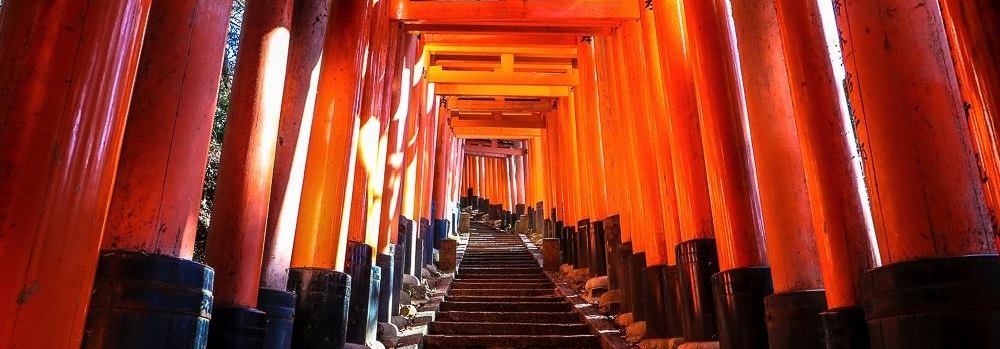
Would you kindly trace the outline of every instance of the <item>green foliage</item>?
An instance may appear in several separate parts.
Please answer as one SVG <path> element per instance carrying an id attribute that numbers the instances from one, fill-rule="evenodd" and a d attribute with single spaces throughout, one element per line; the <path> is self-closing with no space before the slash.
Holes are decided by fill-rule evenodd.
<path id="1" fill-rule="evenodd" d="M 230 105 L 230 96 L 235 68 L 240 35 L 245 7 L 245 0 L 235 0 L 231 13 L 223 66 L 218 93 L 218 98 L 213 126 L 208 159 L 203 186 L 203 191 L 200 206 L 198 225 L 198 232 L 195 245 L 194 260 L 199 261 L 204 261 L 204 254 L 218 174 L 221 155 L 222 142 Z"/>

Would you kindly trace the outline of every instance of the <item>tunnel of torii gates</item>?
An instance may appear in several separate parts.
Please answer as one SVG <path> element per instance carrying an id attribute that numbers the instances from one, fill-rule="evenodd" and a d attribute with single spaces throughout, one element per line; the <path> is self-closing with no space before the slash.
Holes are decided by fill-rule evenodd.
<path id="1" fill-rule="evenodd" d="M 997 256 L 995 212 L 999 205 L 1000 5 L 993 0 L 699 0 L 365 1 L 247 0 L 204 264 L 192 261 L 199 205 L 227 32 L 231 0 L 5 0 L 0 11 L 0 348 L 116 347 L 262 347 L 262 339 L 286 334 L 297 349 L 373 342 L 373 324 L 396 314 L 401 274 L 419 275 L 443 239 L 454 237 L 461 209 L 485 211 L 509 224 L 522 220 L 561 247 L 562 262 L 595 277 L 607 274 L 611 291 L 620 293 L 622 310 L 647 325 L 647 338 L 683 338 L 689 342 L 719 341 L 722 347 L 829 348 L 1000 348 L 1000 260 Z"/>

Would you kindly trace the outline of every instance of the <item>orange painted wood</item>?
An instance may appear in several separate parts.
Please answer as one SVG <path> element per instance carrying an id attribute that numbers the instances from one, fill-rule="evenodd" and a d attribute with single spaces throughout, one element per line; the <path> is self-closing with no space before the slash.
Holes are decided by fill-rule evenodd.
<path id="1" fill-rule="evenodd" d="M 81 0 L 51 0 L 47 1 L 7 1 L 0 11 L 0 109 L 0 181 L 0 222 L 4 228 L 0 238 L 0 258 L 5 271 L 0 274 L 0 348 L 79 348 L 101 241 L 101 235 L 109 204 L 150 1 L 146 0 L 91 1 Z"/>
<path id="2" fill-rule="evenodd" d="M 280 108 L 286 70 L 292 11 L 292 0 L 274 0 L 247 4 L 239 56 L 234 76 L 231 106 L 225 130 L 220 167 L 206 249 L 206 263 L 216 270 L 214 294 L 216 303 L 243 306 L 252 308 L 256 306 L 261 267 L 270 188 L 280 117 Z"/>
<path id="3" fill-rule="evenodd" d="M 639 249 L 633 248 L 636 253 L 645 252 L 648 265 L 666 265 L 674 253 L 668 253 L 667 238 L 676 231 L 676 223 L 675 212 L 664 210 L 662 197 L 664 189 L 671 189 L 660 185 L 661 158 L 657 154 L 657 149 L 663 145 L 658 140 L 658 133 L 651 116 L 664 108 L 651 100 L 654 87 L 649 80 L 650 73 L 648 64 L 651 60 L 646 56 L 643 39 L 642 26 L 639 21 L 629 21 L 623 24 L 623 41 L 628 83 L 634 89 L 628 94 L 631 99 L 632 111 L 624 119 L 636 156 L 636 197 L 642 196 L 642 205 L 634 210 L 637 221 L 637 233 L 641 234 L 643 241 Z"/>
<path id="4" fill-rule="evenodd" d="M 414 75 L 418 60 L 416 37 L 412 35 L 406 35 L 403 50 L 402 70 L 398 74 L 398 81 L 394 83 L 398 85 L 399 90 L 398 94 L 394 94 L 391 107 L 392 115 L 389 121 L 385 170 L 383 181 L 383 196 L 379 229 L 383 235 L 388 235 L 388 240 L 379 239 L 379 253 L 388 253 L 388 244 L 396 240 L 400 212 L 398 208 L 402 199 L 402 190 L 404 170 L 404 158 L 405 125 L 410 122 L 409 115 L 412 93 L 417 90 L 413 83 L 420 78 Z"/>
<path id="5" fill-rule="evenodd" d="M 517 1 L 465 2 L 390 0 L 392 11 L 391 18 L 399 20 L 418 20 L 422 22 L 477 22 L 532 21 L 538 23 L 550 23 L 560 21 L 568 21 L 599 24 L 610 24 L 621 19 L 637 17 L 638 2 L 617 0 L 559 1 L 545 0 L 525 2 Z"/>
<path id="6" fill-rule="evenodd" d="M 424 148 L 424 155 L 421 196 L 421 218 L 432 219 L 431 211 L 432 205 L 433 180 L 435 165 L 435 155 L 438 150 L 436 142 L 438 137 L 439 127 L 445 114 L 441 114 L 439 107 L 441 103 L 439 97 L 433 96 L 431 107 L 427 114 L 425 139 Z"/>
<path id="7" fill-rule="evenodd" d="M 621 140 L 622 134 L 621 115 L 617 93 L 617 85 L 615 77 L 612 73 L 614 68 L 613 55 L 613 46 L 608 37 L 595 37 L 595 58 L 598 69 L 597 74 L 597 79 L 601 104 L 599 124 L 601 128 L 604 163 L 607 173 L 606 177 L 607 183 L 606 189 L 609 215 L 619 214 L 620 220 L 629 208 L 629 192 L 625 184 L 628 178 L 623 169 L 627 166 L 626 162 L 628 158 Z"/>
<path id="8" fill-rule="evenodd" d="M 604 159 L 603 148 L 603 136 L 600 121 L 602 111 L 600 103 L 597 76 L 596 54 L 593 36 L 587 40 L 582 40 L 578 46 L 578 61 L 581 84 L 577 90 L 586 114 L 580 119 L 581 123 L 584 151 L 585 149 L 591 184 L 589 188 L 592 211 L 589 216 L 593 220 L 606 219 L 609 215 L 607 187 L 607 171 Z"/>
<path id="9" fill-rule="evenodd" d="M 201 194 L 216 102 L 231 1 L 212 1 L 187 0 L 171 3 L 154 3 L 150 10 L 145 39 L 126 126 L 114 189 L 101 249 L 120 249 L 160 254 L 189 259 L 193 256 Z"/>
<path id="10" fill-rule="evenodd" d="M 722 271 L 743 267 L 767 265 L 759 212 L 758 201 L 751 163 L 750 145 L 742 121 L 741 102 L 725 4 L 722 0 L 706 1 L 684 1 L 686 24 L 693 46 L 695 69 L 695 84 L 700 107 L 699 111 L 709 191 L 711 198 L 720 267 Z"/>
<path id="11" fill-rule="evenodd" d="M 324 2 L 308 2 L 293 8 L 290 44 L 281 110 L 281 121 L 278 131 L 278 136 L 271 187 L 261 280 L 261 287 L 283 291 L 287 286 L 287 271 L 290 264 L 294 242 L 310 135 L 316 103 L 315 95 L 319 80 L 319 67 L 329 15 L 329 4 Z"/>
<path id="12" fill-rule="evenodd" d="M 987 178 L 983 183 L 986 193 L 987 202 L 994 217 L 1000 208 L 1000 186 L 997 182 L 1000 178 L 1000 143 L 998 139 L 1000 130 L 1000 62 L 1000 4 L 994 1 L 965 1 L 945 0 L 940 2 L 961 91 L 967 105 L 965 107 L 969 117 L 969 124 L 973 134 L 973 142 L 981 168 Z"/>
<path id="13" fill-rule="evenodd" d="M 291 267 L 305 267 L 328 268 L 342 271 L 345 257 L 352 187 L 347 185 L 353 177 L 355 170 L 355 156 L 359 124 L 358 107 L 362 48 L 366 37 L 364 22 L 368 16 L 368 6 L 351 1 L 334 2 L 330 10 L 330 24 L 327 31 L 317 93 L 317 104 L 312 126 L 303 187 L 303 191 L 291 263 Z"/>
<path id="14" fill-rule="evenodd" d="M 846 1 L 837 8 L 837 23 L 844 35 L 844 55 L 849 76 L 845 84 L 850 91 L 852 114 L 862 152 L 878 244 L 883 262 L 894 263 L 918 259 L 997 252 L 994 230 L 988 214 L 969 135 L 968 128 L 940 10 L 936 4 L 912 0 Z"/>
<path id="15" fill-rule="evenodd" d="M 641 30 L 642 46 L 642 51 L 645 56 L 646 72 L 651 78 L 647 80 L 648 89 L 645 97 L 652 112 L 645 114 L 643 125 L 645 137 L 649 140 L 650 151 L 656 158 L 656 176 L 658 187 L 660 207 L 659 216 L 662 220 L 663 230 L 658 231 L 655 243 L 664 244 L 664 253 L 666 258 L 663 262 L 672 265 L 676 264 L 675 246 L 681 242 L 677 205 L 675 182 L 673 171 L 673 161 L 670 148 L 670 133 L 664 131 L 668 130 L 667 103 L 664 84 L 661 78 L 662 72 L 654 14 L 651 9 L 646 8 L 641 11 L 640 26 L 637 30 Z"/>
<path id="16" fill-rule="evenodd" d="M 746 102 L 759 190 L 760 207 L 774 290 L 779 293 L 823 288 L 823 283 L 804 169 L 799 137 L 793 112 L 789 83 L 774 0 L 734 0 L 731 2 Z"/>
<path id="17" fill-rule="evenodd" d="M 656 3 L 653 9 L 655 19 L 662 78 L 664 82 L 664 92 L 667 100 L 666 131 L 669 135 L 670 147 L 676 191 L 679 226 L 682 241 L 703 238 L 713 238 L 715 234 L 705 167 L 705 161 L 698 115 L 698 103 L 695 92 L 693 72 L 694 60 L 691 44 L 686 34 L 686 17 L 683 13 L 683 0 L 670 0 Z"/>
<path id="18" fill-rule="evenodd" d="M 569 165 L 576 180 L 577 185 L 574 192 L 579 204 L 577 220 L 592 218 L 593 210 L 591 169 L 590 158 L 588 152 L 586 122 L 583 120 L 589 116 L 583 101 L 584 97 L 578 92 L 572 92 L 567 103 L 568 113 L 566 136 L 571 148 L 571 156 Z"/>
<path id="19" fill-rule="evenodd" d="M 627 187 L 629 208 L 622 208 L 623 214 L 621 218 L 622 228 L 622 242 L 633 242 L 633 252 L 641 252 L 646 250 L 644 235 L 649 230 L 642 225 L 649 221 L 642 211 L 644 200 L 639 183 L 635 176 L 639 171 L 639 154 L 635 147 L 635 133 L 628 120 L 633 117 L 632 102 L 629 95 L 632 88 L 628 79 L 629 75 L 624 57 L 626 53 L 623 36 L 623 31 L 620 27 L 616 32 L 616 36 L 611 39 L 614 45 L 613 56 L 615 66 L 613 74 L 616 78 L 616 88 L 622 131 L 621 136 L 622 152 L 627 155 L 623 160 L 623 174 L 632 174 L 625 177 L 630 179 L 622 184 Z"/>
<path id="20" fill-rule="evenodd" d="M 860 275 L 874 266 L 873 250 L 869 240 L 859 189 L 859 177 L 854 169 L 855 151 L 846 138 L 848 131 L 844 122 L 834 74 L 823 32 L 823 22 L 817 2 L 793 0 L 778 0 L 776 3 L 797 131 L 799 136 L 807 187 L 808 187 L 820 264 L 822 270 L 828 305 L 831 309 L 841 307 L 860 305 Z"/>

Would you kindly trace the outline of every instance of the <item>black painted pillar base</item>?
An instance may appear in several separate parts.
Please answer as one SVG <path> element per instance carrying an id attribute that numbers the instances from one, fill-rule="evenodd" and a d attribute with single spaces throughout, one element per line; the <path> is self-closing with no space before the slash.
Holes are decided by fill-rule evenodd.
<path id="1" fill-rule="evenodd" d="M 833 309 L 820 313 L 821 320 L 823 324 L 825 348 L 830 349 L 867 349 L 871 346 L 869 334 L 863 309 L 860 305 L 855 307 L 849 307 Z"/>
<path id="2" fill-rule="evenodd" d="M 403 267 L 405 259 L 405 250 L 400 245 L 396 245 L 394 251 L 394 261 L 395 267 L 393 276 L 392 291 L 393 297 L 392 299 L 391 316 L 399 315 L 399 312 L 401 303 L 400 294 L 402 291 L 402 287 L 404 271 Z"/>
<path id="3" fill-rule="evenodd" d="M 403 258 L 403 262 L 399 264 L 404 273 L 408 274 L 412 273 L 413 266 L 413 262 L 412 258 L 414 249 L 411 239 L 411 224 L 409 220 L 403 216 L 400 216 L 399 219 L 397 235 L 397 243 L 398 241 L 397 249 L 401 251 Z"/>
<path id="4" fill-rule="evenodd" d="M 589 219 L 583 219 L 577 222 L 577 235 L 576 239 L 577 247 L 577 256 L 578 268 L 583 269 L 588 269 L 591 267 L 590 262 L 590 252 L 591 254 L 590 245 L 591 225 Z M 590 275 L 593 276 L 593 271 L 590 271 Z"/>
<path id="5" fill-rule="evenodd" d="M 644 252 L 639 252 L 629 256 L 629 265 L 628 263 L 630 288 L 632 289 L 632 312 L 634 321 L 645 321 L 647 309 L 647 297 L 649 297 L 649 290 L 644 273 L 646 266 L 646 256 Z"/>
<path id="6" fill-rule="evenodd" d="M 434 233 L 432 229 L 430 220 L 421 217 L 420 224 L 419 237 L 423 243 L 422 256 L 422 264 L 419 265 L 422 268 L 427 265 L 433 264 L 434 238 Z"/>
<path id="7" fill-rule="evenodd" d="M 389 245 L 389 254 L 378 253 L 376 257 L 376 266 L 380 269 L 381 275 L 381 282 L 379 286 L 377 320 L 380 322 L 388 322 L 392 316 L 392 306 L 397 300 L 398 295 L 393 293 L 396 272 L 395 267 L 395 245 Z"/>
<path id="8" fill-rule="evenodd" d="M 765 298 L 765 304 L 768 334 L 768 340 L 772 349 L 824 348 L 822 323 L 819 314 L 827 309 L 825 290 L 806 290 L 801 291 L 778 293 Z"/>
<path id="9" fill-rule="evenodd" d="M 261 288 L 258 295 L 258 303 L 257 307 L 267 315 L 267 323 L 265 339 L 265 348 L 270 349 L 286 349 L 291 348 L 295 309 L 296 301 L 296 297 L 294 293 L 271 289 Z"/>
<path id="10" fill-rule="evenodd" d="M 591 223 L 589 240 L 590 256 L 589 268 L 592 276 L 598 277 L 608 275 L 607 267 L 604 226 L 602 220 Z"/>
<path id="11" fill-rule="evenodd" d="M 206 265 L 188 260 L 162 255 L 153 255 L 129 251 L 101 251 L 82 344 L 82 348 L 204 348 L 209 330 L 209 322 L 213 299 L 214 271 Z"/>
<path id="12" fill-rule="evenodd" d="M 619 224 L 619 216 L 615 215 L 602 221 L 602 229 L 605 239 L 605 267 L 609 282 L 609 290 L 619 289 L 620 285 L 620 278 L 617 266 L 618 262 L 619 250 L 621 247 L 621 240 Z"/>
<path id="13" fill-rule="evenodd" d="M 351 277 L 347 274 L 330 269 L 318 268 L 290 268 L 289 273 L 288 290 L 295 293 L 297 297 L 292 346 L 297 349 L 328 348 L 342 348 L 346 342 L 346 336 L 348 311 L 351 292 Z"/>
<path id="14" fill-rule="evenodd" d="M 440 241 L 443 240 L 448 239 L 449 225 L 449 221 L 445 219 L 435 219 L 433 223 L 434 224 L 433 229 L 434 234 L 433 239 L 433 245 L 435 249 L 440 249 Z"/>
<path id="15" fill-rule="evenodd" d="M 646 330 L 646 334 L 645 338 L 656 339 L 660 339 L 671 338 L 669 332 L 668 324 L 667 301 L 662 276 L 666 267 L 662 265 L 655 265 L 644 268 L 643 273 L 646 294 L 646 308 L 649 310 L 645 312 Z"/>
<path id="16" fill-rule="evenodd" d="M 681 304 L 681 318 L 684 337 L 687 341 L 717 341 L 718 335 L 715 318 L 714 304 L 711 280 L 711 276 L 719 271 L 719 267 L 715 239 L 696 239 L 683 242 L 676 246 Z"/>
<path id="17" fill-rule="evenodd" d="M 247 307 L 232 305 L 222 305 L 216 304 L 213 310 L 207 344 L 208 348 L 217 349 L 265 349 L 265 341 L 267 321 L 267 315 L 262 311 Z"/>
<path id="18" fill-rule="evenodd" d="M 678 269 L 676 265 L 668 266 L 662 269 L 661 281 L 663 286 L 665 305 L 665 312 L 667 320 L 668 338 L 678 338 L 683 336 L 683 329 L 681 320 L 680 303 L 681 305 L 680 294 Z"/>
<path id="19" fill-rule="evenodd" d="M 367 315 L 367 326 L 365 344 L 370 344 L 377 341 L 379 301 L 382 275 L 381 270 L 378 266 L 372 266 L 370 270 L 370 278 L 369 293 L 367 299 L 368 308 Z"/>
<path id="20" fill-rule="evenodd" d="M 620 288 L 622 296 L 622 309 L 626 314 L 633 311 L 632 302 L 633 292 L 635 292 L 631 283 L 629 260 L 632 254 L 632 242 L 625 242 L 620 245 L 617 267 L 619 271 L 620 281 Z"/>
<path id="21" fill-rule="evenodd" d="M 715 310 L 718 328 L 720 347 L 731 348 L 755 348 L 768 349 L 767 327 L 765 321 L 765 313 L 764 298 L 774 293 L 770 268 L 762 266 L 733 269 L 721 272 L 712 276 Z"/>
<path id="22" fill-rule="evenodd" d="M 868 271 L 862 278 L 864 310 L 872 340 L 871 347 L 876 349 L 973 348 L 1000 348 L 1000 258 L 996 255 L 976 255 L 895 263 Z"/>
<path id="23" fill-rule="evenodd" d="M 369 336 L 369 328 L 368 324 L 369 314 L 374 315 L 377 302 L 371 305 L 370 298 L 372 279 L 372 264 L 373 250 L 371 246 L 360 242 L 349 241 L 347 245 L 347 255 L 345 263 L 345 272 L 351 276 L 351 293 L 349 306 L 346 342 L 350 343 L 365 344 Z"/>

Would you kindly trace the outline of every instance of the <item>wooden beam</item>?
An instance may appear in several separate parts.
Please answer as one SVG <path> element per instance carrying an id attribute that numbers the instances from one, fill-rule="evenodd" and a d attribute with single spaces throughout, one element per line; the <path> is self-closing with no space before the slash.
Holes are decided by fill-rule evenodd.
<path id="1" fill-rule="evenodd" d="M 451 120 L 452 127 L 466 127 L 470 128 L 481 127 L 504 128 L 515 128 L 522 129 L 527 128 L 532 129 L 543 129 L 545 126 L 543 118 L 530 116 L 506 116 L 499 119 L 466 119 L 453 117 Z"/>
<path id="2" fill-rule="evenodd" d="M 453 125 L 453 129 L 457 138 L 488 138 L 511 139 L 529 139 L 535 137 L 540 137 L 542 133 L 542 129 L 538 128 L 522 128 L 500 127 L 461 127 Z"/>
<path id="3" fill-rule="evenodd" d="M 428 69 L 427 78 L 428 81 L 434 83 L 501 85 L 557 86 L 575 86 L 579 84 L 579 76 L 575 69 L 570 73 L 545 73 L 523 72 L 495 72 L 473 71 L 447 71 L 439 66 L 432 66 Z"/>
<path id="4" fill-rule="evenodd" d="M 523 155 L 527 152 L 525 149 L 517 148 L 508 148 L 492 147 L 477 145 L 466 145 L 464 147 L 466 154 L 493 156 L 501 157 L 502 156 Z"/>
<path id="5" fill-rule="evenodd" d="M 568 46 L 576 46 L 581 38 L 577 35 L 526 34 L 520 34 L 512 33 L 503 35 L 481 34 L 457 34 L 445 33 L 443 34 L 427 34 L 422 37 L 425 43 L 432 44 L 445 44 L 471 46 L 490 46 L 545 45 Z"/>
<path id="6" fill-rule="evenodd" d="M 627 0 L 543 0 L 521 1 L 424 1 L 390 0 L 390 15 L 392 19 L 404 21 L 468 21 L 473 19 L 479 22 L 518 21 L 591 21 L 637 19 L 639 15 L 639 1 Z"/>
<path id="7" fill-rule="evenodd" d="M 557 37 L 569 35 L 611 35 L 611 29 L 620 25 L 622 21 L 614 21 L 599 25 L 571 26 L 558 26 L 535 24 L 490 24 L 460 23 L 411 23 L 403 25 L 407 32 L 424 34 L 433 33 L 474 33 L 478 35 L 501 35 L 513 33 L 521 34 L 542 35 Z"/>
<path id="8" fill-rule="evenodd" d="M 503 100 L 491 99 L 487 100 L 479 99 L 465 99 L 455 96 L 446 97 L 448 108 L 451 112 L 476 111 L 492 111 L 515 112 L 546 112 L 552 109 L 553 105 L 553 100 L 549 98 L 544 98 L 536 100 Z"/>
<path id="9" fill-rule="evenodd" d="M 519 97 L 565 97 L 569 95 L 569 86 L 536 86 L 514 85 L 494 85 L 472 84 L 457 84 L 439 83 L 435 85 L 435 93 L 439 95 L 446 96 L 456 95 L 463 96 L 496 96 Z"/>
<path id="10" fill-rule="evenodd" d="M 424 50 L 434 55 L 493 55 L 500 56 L 506 54 L 511 54 L 518 57 L 542 57 L 575 58 L 577 55 L 577 46 L 539 45 L 515 45 L 509 46 L 487 45 L 464 45 L 442 44 L 425 44 Z"/>

